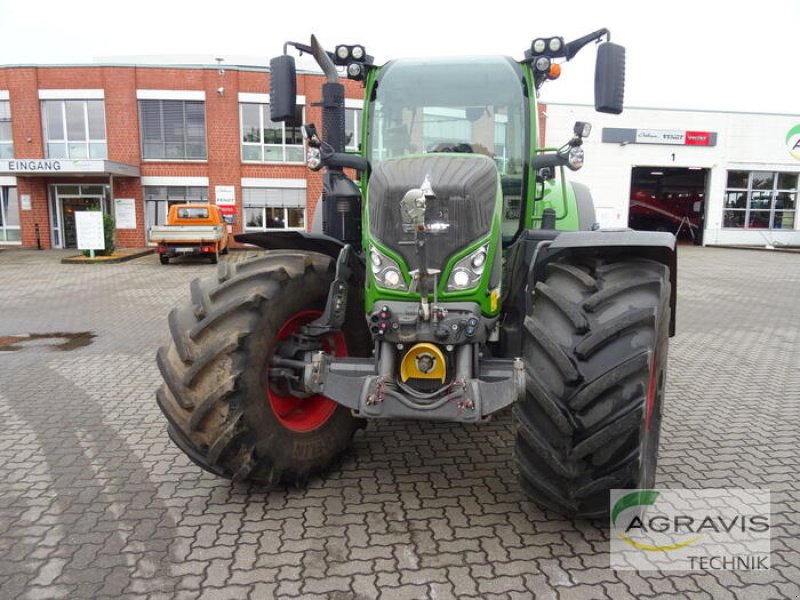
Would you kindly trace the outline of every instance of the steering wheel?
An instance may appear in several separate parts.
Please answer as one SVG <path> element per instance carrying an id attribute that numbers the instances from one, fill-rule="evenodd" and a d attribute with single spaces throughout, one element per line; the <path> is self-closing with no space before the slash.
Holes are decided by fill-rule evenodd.
<path id="1" fill-rule="evenodd" d="M 432 147 L 428 152 L 449 153 L 474 153 L 473 149 L 470 144 L 461 142 L 459 143 L 453 143 L 443 142 Z"/>

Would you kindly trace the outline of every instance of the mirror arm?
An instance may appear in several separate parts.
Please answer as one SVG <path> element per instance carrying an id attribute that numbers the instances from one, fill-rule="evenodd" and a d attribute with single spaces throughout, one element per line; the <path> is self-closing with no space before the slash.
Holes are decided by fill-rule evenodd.
<path id="1" fill-rule="evenodd" d="M 567 61 L 571 60 L 584 46 L 593 41 L 599 41 L 604 36 L 606 36 L 606 41 L 610 41 L 610 33 L 608 29 L 604 28 L 567 43 L 565 47 Z"/>
<path id="2" fill-rule="evenodd" d="M 323 166 L 330 168 L 351 168 L 361 172 L 365 172 L 369 170 L 369 161 L 365 158 L 359 155 L 340 152 L 334 152 L 331 147 L 323 142 L 321 149 L 321 158 Z"/>
<path id="3" fill-rule="evenodd" d="M 314 50 L 311 46 L 298 42 L 288 41 L 284 43 L 283 49 L 283 53 L 286 54 L 288 53 L 288 47 L 291 46 L 297 49 L 300 55 L 307 54 L 314 55 Z M 336 56 L 332 52 L 328 51 L 324 51 L 327 56 L 332 62 Z"/>
<path id="4" fill-rule="evenodd" d="M 561 150 L 558 151 L 550 154 L 542 154 L 535 157 L 532 162 L 533 168 L 537 170 L 542 168 L 546 168 L 564 166 L 567 164 L 567 158 L 561 154 Z"/>

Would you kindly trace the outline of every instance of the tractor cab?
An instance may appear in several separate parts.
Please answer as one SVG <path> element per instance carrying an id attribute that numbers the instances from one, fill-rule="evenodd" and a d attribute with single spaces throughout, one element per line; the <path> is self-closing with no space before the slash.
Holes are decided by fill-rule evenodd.
<path id="1" fill-rule="evenodd" d="M 525 134 L 532 126 L 528 98 L 534 94 L 518 62 L 506 57 L 466 57 L 439 59 L 410 59 L 390 61 L 368 81 L 368 133 L 366 141 L 367 157 L 373 169 L 386 160 L 439 153 L 456 154 L 471 154 L 491 159 L 498 172 L 503 196 L 502 227 L 504 234 L 512 234 L 519 228 L 520 200 L 524 193 L 525 171 L 531 136 Z"/>

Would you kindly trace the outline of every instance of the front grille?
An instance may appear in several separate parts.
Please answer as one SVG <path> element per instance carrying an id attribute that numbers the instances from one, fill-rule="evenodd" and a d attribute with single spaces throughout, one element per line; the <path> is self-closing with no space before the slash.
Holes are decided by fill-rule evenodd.
<path id="1" fill-rule="evenodd" d="M 412 271 L 420 267 L 413 243 L 414 233 L 403 226 L 399 203 L 410 189 L 419 188 L 427 176 L 436 196 L 435 200 L 426 202 L 426 223 L 443 220 L 449 223 L 449 228 L 441 232 L 428 234 L 426 249 L 428 268 L 443 268 L 450 256 L 489 233 L 497 196 L 498 176 L 494 162 L 478 155 L 455 156 L 449 155 L 428 155 L 428 156 L 381 161 L 373 171 L 368 190 L 370 232 L 373 237 L 400 255 Z"/>

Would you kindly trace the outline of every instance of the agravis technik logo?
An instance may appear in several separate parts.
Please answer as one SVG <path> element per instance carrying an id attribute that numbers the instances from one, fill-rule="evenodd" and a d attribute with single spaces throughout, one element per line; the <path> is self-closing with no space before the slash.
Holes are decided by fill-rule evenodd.
<path id="1" fill-rule="evenodd" d="M 611 567 L 615 569 L 658 570 L 715 570 L 719 569 L 760 570 L 769 568 L 770 538 L 770 511 L 769 490 L 712 489 L 684 489 L 680 490 L 612 490 L 610 499 L 611 553 Z"/>

